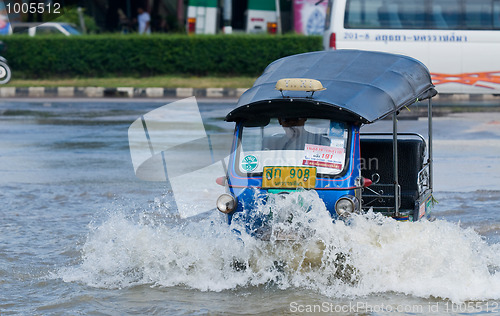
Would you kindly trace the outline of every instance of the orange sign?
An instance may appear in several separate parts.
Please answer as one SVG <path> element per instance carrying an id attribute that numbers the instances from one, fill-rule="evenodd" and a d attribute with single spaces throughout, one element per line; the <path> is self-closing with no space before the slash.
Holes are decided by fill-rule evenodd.
<path id="1" fill-rule="evenodd" d="M 451 74 L 431 73 L 431 77 L 434 84 L 437 85 L 448 83 L 456 83 L 492 89 L 495 89 L 495 87 L 487 84 L 488 83 L 496 84 L 500 84 L 500 71 L 495 71 L 491 72 L 468 73 L 458 74 Z"/>

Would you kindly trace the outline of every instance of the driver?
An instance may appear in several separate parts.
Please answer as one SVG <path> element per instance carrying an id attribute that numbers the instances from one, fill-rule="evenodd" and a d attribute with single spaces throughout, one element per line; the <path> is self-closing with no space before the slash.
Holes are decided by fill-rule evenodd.
<path id="1" fill-rule="evenodd" d="M 283 127 L 285 134 L 281 134 L 264 139 L 263 149 L 282 150 L 305 150 L 305 144 L 314 144 L 328 146 L 330 145 L 330 140 L 325 136 L 308 132 L 304 127 L 307 118 L 278 118 L 279 124 Z"/>

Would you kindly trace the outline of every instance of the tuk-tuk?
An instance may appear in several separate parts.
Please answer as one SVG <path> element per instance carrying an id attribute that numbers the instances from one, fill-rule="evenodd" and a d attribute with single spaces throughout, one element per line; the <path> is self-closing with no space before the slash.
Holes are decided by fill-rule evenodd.
<path id="1" fill-rule="evenodd" d="M 299 54 L 280 59 L 270 64 L 252 87 L 241 96 L 236 107 L 224 119 L 236 123 L 232 148 L 225 176 L 217 179 L 218 184 L 226 186 L 226 192 L 217 199 L 217 209 L 226 215 L 229 225 L 236 216 L 244 220 L 250 233 L 260 236 L 273 212 L 253 214 L 258 207 L 294 192 L 315 191 L 324 204 L 332 219 L 347 219 L 353 214 L 360 214 L 371 210 L 401 221 L 415 221 L 429 217 L 432 200 L 432 111 L 431 98 L 437 94 L 427 68 L 421 62 L 409 57 L 385 53 L 353 50 L 338 50 Z M 398 113 L 404 108 L 422 100 L 428 100 L 428 141 L 418 134 L 398 133 Z M 362 133 L 363 126 L 392 116 L 393 133 Z"/>

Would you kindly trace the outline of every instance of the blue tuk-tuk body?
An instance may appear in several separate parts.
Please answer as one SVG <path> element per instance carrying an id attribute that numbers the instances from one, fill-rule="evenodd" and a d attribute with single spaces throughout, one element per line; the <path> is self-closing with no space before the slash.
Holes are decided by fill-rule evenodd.
<path id="1" fill-rule="evenodd" d="M 336 217 L 336 213 L 334 210 L 335 204 L 340 197 L 347 195 L 356 196 L 356 179 L 360 177 L 360 171 L 355 162 L 359 161 L 360 154 L 359 147 L 359 127 L 355 126 L 350 126 L 350 134 L 349 147 L 352 148 L 347 159 L 348 164 L 340 175 L 335 177 L 317 177 L 314 188 L 318 193 L 319 197 L 323 200 L 332 217 Z M 243 124 L 239 123 L 236 128 L 235 139 L 228 169 L 228 177 L 229 189 L 232 195 L 237 196 L 239 201 L 238 206 L 235 212 L 243 211 L 246 208 L 252 208 L 253 204 L 260 201 L 254 197 L 257 196 L 264 199 L 270 190 L 272 193 L 289 192 L 290 188 L 275 189 L 262 189 L 262 174 L 242 174 L 238 169 L 238 143 L 240 139 L 240 134 L 243 128 Z M 231 222 L 231 213 L 228 218 Z"/>
<path id="2" fill-rule="evenodd" d="M 435 94 L 428 69 L 420 62 L 409 57 L 377 52 L 346 50 L 307 53 L 282 58 L 270 64 L 251 88 L 242 95 L 236 108 L 226 116 L 226 120 L 236 123 L 232 150 L 223 184 L 227 186 L 227 193 L 222 195 L 217 202 L 218 209 L 227 215 L 228 224 L 236 214 L 253 220 L 247 227 L 253 232 L 266 221 L 261 217 L 252 217 L 252 212 L 260 205 L 265 204 L 271 195 L 287 194 L 299 190 L 315 190 L 333 218 L 346 218 L 351 214 L 370 210 L 380 212 L 399 220 L 415 221 L 429 216 L 432 193 L 432 113 L 430 100 Z M 429 148 L 424 138 L 416 134 L 397 134 L 397 115 L 402 108 L 429 98 Z M 393 119 L 393 134 L 364 134 L 360 132 L 363 125 L 372 123 L 391 115 Z"/>

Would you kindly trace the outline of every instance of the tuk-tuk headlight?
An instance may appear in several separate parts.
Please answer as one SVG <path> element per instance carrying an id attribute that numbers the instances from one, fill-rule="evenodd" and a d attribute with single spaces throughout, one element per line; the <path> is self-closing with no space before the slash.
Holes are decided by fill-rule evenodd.
<path id="1" fill-rule="evenodd" d="M 342 197 L 336 202 L 335 206 L 335 210 L 338 216 L 343 217 L 345 218 L 349 216 L 353 213 L 358 213 L 359 211 L 358 202 L 357 198 L 353 196 L 348 195 Z"/>
<path id="2" fill-rule="evenodd" d="M 217 200 L 217 209 L 221 212 L 227 214 L 235 210 L 237 206 L 237 202 L 235 198 L 231 195 L 227 194 L 222 194 Z"/>

